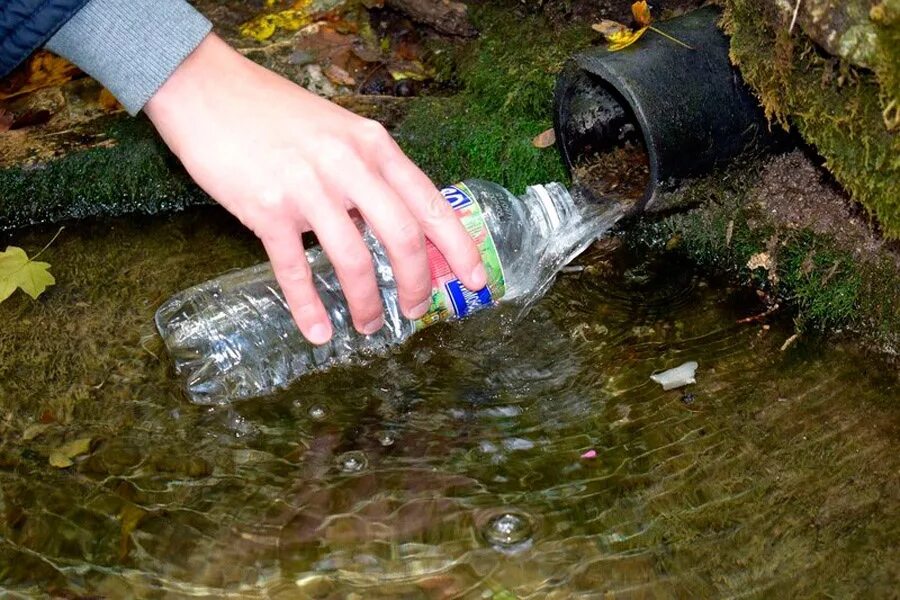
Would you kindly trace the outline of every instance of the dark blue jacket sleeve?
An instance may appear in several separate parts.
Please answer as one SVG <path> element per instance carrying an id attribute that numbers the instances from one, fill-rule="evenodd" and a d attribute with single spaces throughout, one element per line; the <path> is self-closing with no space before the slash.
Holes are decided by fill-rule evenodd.
<path id="1" fill-rule="evenodd" d="M 7 75 L 33 52 L 39 48 L 85 4 L 88 0 L 0 0 L 0 77 Z"/>

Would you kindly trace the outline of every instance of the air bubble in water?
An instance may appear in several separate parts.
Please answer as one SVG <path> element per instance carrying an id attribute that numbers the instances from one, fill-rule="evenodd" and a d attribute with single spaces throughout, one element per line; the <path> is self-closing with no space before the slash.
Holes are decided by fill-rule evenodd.
<path id="1" fill-rule="evenodd" d="M 339 466 L 342 471 L 348 473 L 359 472 L 367 468 L 368 462 L 366 455 L 360 451 L 351 451 L 340 455 L 337 460 Z"/>
<path id="2" fill-rule="evenodd" d="M 320 421 L 324 419 L 327 415 L 325 408 L 320 405 L 315 405 L 309 408 L 308 415 L 314 420 Z"/>
<path id="3" fill-rule="evenodd" d="M 483 533 L 485 540 L 497 550 L 508 553 L 516 553 L 531 546 L 534 527 L 531 519 L 526 514 L 515 512 L 506 512 L 493 516 L 486 524 Z"/>
<path id="4" fill-rule="evenodd" d="M 396 441 L 395 435 L 391 432 L 387 431 L 383 431 L 378 434 L 378 440 L 382 447 L 389 447 L 393 445 Z"/>

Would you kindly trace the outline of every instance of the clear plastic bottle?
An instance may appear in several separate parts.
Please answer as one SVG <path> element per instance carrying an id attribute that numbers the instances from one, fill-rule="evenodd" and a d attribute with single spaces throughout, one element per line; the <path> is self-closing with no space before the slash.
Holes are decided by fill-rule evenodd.
<path id="1" fill-rule="evenodd" d="M 597 236 L 593 227 L 574 227 L 576 221 L 583 221 L 568 190 L 556 183 L 529 187 L 519 199 L 497 184 L 479 180 L 470 180 L 441 190 L 479 246 L 488 274 L 488 287 L 478 292 L 467 291 L 452 274 L 440 253 L 429 243 L 429 258 L 433 279 L 433 303 L 430 312 L 416 322 L 401 316 L 393 274 L 385 252 L 371 232 L 364 228 L 363 236 L 372 253 L 385 310 L 385 327 L 369 337 L 355 331 L 334 270 L 324 253 L 316 249 L 307 252 L 316 285 L 334 326 L 332 341 L 319 347 L 308 343 L 297 328 L 268 263 L 230 273 L 178 293 L 163 304 L 155 315 L 157 326 L 194 403 L 217 404 L 266 394 L 285 386 L 305 374 L 351 360 L 354 356 L 399 344 L 424 327 L 438 321 L 465 317 L 502 299 L 511 300 L 536 291 L 547 284 L 558 268 Z"/>

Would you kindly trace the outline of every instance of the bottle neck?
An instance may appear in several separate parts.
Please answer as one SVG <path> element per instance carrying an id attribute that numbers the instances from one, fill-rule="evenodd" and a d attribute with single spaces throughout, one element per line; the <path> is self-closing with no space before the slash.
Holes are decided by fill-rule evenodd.
<path id="1" fill-rule="evenodd" d="M 542 220 L 547 228 L 547 233 L 561 229 L 577 215 L 577 208 L 571 195 L 563 185 L 555 182 L 547 183 L 549 184 L 529 186 L 521 199 L 531 206 L 536 208 L 543 218 Z"/>

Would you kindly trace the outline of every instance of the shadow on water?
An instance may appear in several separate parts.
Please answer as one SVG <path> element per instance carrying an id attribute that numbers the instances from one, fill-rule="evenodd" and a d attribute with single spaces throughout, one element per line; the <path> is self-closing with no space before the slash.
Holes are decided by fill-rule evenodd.
<path id="1" fill-rule="evenodd" d="M 895 370 L 847 346 L 810 340 L 780 352 L 791 323 L 737 324 L 737 320 L 762 310 L 746 292 L 704 279 L 672 260 L 593 250 L 578 261 L 585 269 L 563 276 L 523 322 L 513 323 L 513 307 L 430 330 L 389 356 L 310 377 L 275 397 L 214 409 L 186 404 L 152 329 L 152 312 L 168 294 L 229 268 L 246 266 L 261 258 L 256 244 L 212 209 L 145 223 L 107 222 L 73 227 L 45 254 L 59 282 L 38 304 L 18 295 L 0 306 L 0 583 L 18 593 L 156 597 L 471 598 L 730 597 L 889 595 L 897 590 L 900 489 L 898 439 L 900 384 Z M 699 361 L 698 383 L 685 392 L 663 392 L 648 376 L 688 360 Z M 48 453 L 68 440 L 91 437 L 91 451 L 66 470 L 48 465 Z M 53 232 L 34 232 L 14 242 L 32 252 Z"/>

